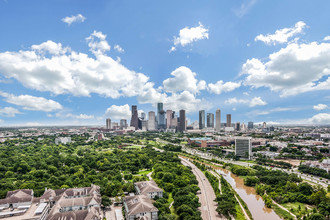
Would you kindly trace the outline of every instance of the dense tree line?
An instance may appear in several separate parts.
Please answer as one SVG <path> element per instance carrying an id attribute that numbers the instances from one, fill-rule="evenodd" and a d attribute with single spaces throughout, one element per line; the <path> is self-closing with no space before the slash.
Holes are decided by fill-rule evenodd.
<path id="1" fill-rule="evenodd" d="M 330 174 L 326 171 L 322 169 L 315 167 L 311 167 L 304 165 L 300 165 L 298 168 L 299 171 L 301 172 L 310 174 L 318 176 L 325 178 L 330 179 Z"/>
<path id="2" fill-rule="evenodd" d="M 256 162 L 260 165 L 272 166 L 282 168 L 288 169 L 292 168 L 292 165 L 289 163 L 282 161 L 277 161 L 269 159 L 264 158 L 260 158 L 260 157 L 256 159 Z"/>
<path id="3" fill-rule="evenodd" d="M 155 181 L 160 187 L 164 189 L 167 194 L 171 194 L 174 200 L 173 206 L 174 206 L 176 213 L 179 217 L 179 219 L 186 220 L 201 220 L 201 215 L 197 208 L 201 205 L 196 194 L 199 189 L 198 182 L 194 174 L 192 173 L 191 168 L 185 166 L 180 163 L 180 159 L 172 153 L 173 156 L 172 161 L 168 160 L 164 161 L 158 161 L 154 166 L 154 170 L 152 176 Z M 159 217 L 160 220 L 171 219 L 175 216 L 171 215 L 168 208 L 168 204 L 163 200 L 158 200 L 155 204 L 158 209 L 160 210 Z"/>

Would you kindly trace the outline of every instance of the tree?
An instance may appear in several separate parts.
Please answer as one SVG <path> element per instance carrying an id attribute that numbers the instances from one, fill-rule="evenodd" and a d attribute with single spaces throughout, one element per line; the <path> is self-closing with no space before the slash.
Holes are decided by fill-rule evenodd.
<path id="1" fill-rule="evenodd" d="M 112 204 L 112 202 L 108 196 L 103 195 L 102 198 L 102 205 L 105 207 L 113 205 Z"/>

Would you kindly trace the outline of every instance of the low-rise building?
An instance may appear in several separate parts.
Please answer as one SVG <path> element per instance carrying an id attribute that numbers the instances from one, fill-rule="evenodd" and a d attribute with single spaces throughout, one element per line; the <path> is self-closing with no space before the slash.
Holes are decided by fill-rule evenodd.
<path id="1" fill-rule="evenodd" d="M 124 198 L 124 202 L 125 214 L 127 220 L 144 219 L 153 220 L 157 220 L 158 218 L 158 209 L 153 205 L 152 201 L 148 196 L 144 195 L 137 195 L 135 196 L 128 196 Z"/>
<path id="2" fill-rule="evenodd" d="M 152 199 L 156 197 L 162 198 L 163 196 L 163 190 L 160 188 L 158 186 L 154 181 L 141 181 L 143 182 L 138 182 L 134 183 L 134 186 L 138 195 L 145 195 Z"/>

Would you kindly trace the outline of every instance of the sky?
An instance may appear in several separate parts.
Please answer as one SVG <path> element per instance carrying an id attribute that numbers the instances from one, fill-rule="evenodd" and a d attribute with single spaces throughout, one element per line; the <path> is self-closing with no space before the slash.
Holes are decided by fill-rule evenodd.
<path id="1" fill-rule="evenodd" d="M 263 0 L 222 0 L 200 1 L 195 0 L 165 1 L 125 0 L 121 1 L 61 0 L 53 1 L 31 0 L 0 0 L 0 126 L 75 125 L 105 125 L 105 119 L 109 117 L 114 121 L 130 118 L 130 105 L 137 105 L 140 112 L 156 111 L 156 102 L 164 102 L 164 108 L 176 111 L 185 109 L 190 123 L 198 119 L 198 111 L 203 109 L 212 113 L 220 108 L 222 123 L 230 113 L 234 122 L 266 122 L 270 124 L 330 124 L 330 1 L 284 0 L 271 1 Z"/>

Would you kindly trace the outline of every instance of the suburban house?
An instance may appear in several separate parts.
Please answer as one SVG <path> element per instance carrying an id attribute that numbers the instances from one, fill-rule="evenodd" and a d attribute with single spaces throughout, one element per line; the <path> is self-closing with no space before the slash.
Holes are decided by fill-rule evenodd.
<path id="1" fill-rule="evenodd" d="M 158 218 L 158 209 L 151 203 L 153 202 L 148 196 L 144 195 L 137 195 L 133 196 L 128 196 L 124 198 L 125 215 L 127 220 L 144 219 L 153 220 L 157 220 Z"/>
<path id="2" fill-rule="evenodd" d="M 156 197 L 162 198 L 163 196 L 163 190 L 160 188 L 158 186 L 154 181 L 141 181 L 143 182 L 138 182 L 134 183 L 134 186 L 136 191 L 138 195 L 145 195 L 152 199 Z"/>

